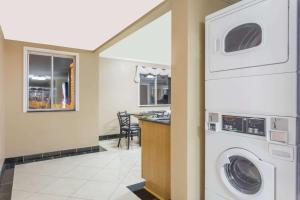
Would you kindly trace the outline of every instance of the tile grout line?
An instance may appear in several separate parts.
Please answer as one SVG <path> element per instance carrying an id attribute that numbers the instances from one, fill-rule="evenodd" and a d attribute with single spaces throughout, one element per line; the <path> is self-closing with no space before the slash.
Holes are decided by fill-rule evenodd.
<path id="1" fill-rule="evenodd" d="M 85 182 L 80 186 L 71 194 L 68 197 L 72 198 L 73 197 L 79 198 L 79 197 L 76 196 L 75 195 L 73 196 L 72 194 L 74 194 L 77 193 L 80 190 L 81 187 L 84 186 L 85 184 L 87 184 L 88 180 L 85 180 Z M 81 198 L 81 197 L 80 198 Z M 83 198 L 84 199 L 84 198 Z"/>
<path id="2" fill-rule="evenodd" d="M 114 194 L 118 189 L 121 185 L 121 182 L 119 183 L 118 184 L 113 191 L 109 196 L 108 200 L 112 200 L 111 199 Z"/>

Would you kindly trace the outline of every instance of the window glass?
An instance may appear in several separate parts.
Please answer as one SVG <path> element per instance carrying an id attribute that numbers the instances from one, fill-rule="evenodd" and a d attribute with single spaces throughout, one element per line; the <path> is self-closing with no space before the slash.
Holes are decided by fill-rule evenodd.
<path id="1" fill-rule="evenodd" d="M 140 98 L 140 105 L 150 105 L 154 106 L 161 105 L 167 105 L 171 104 L 171 80 L 172 79 L 167 76 L 155 75 L 150 74 L 144 75 L 146 74 L 140 74 Z"/>
<path id="2" fill-rule="evenodd" d="M 75 93 L 74 80 L 74 59 L 72 58 L 66 58 L 54 57 L 53 76 L 53 108 L 58 109 L 74 109 L 74 103 L 75 98 L 74 93 Z"/>
<path id="3" fill-rule="evenodd" d="M 169 80 L 168 76 L 162 76 L 158 75 L 157 78 L 157 104 L 170 104 L 170 95 Z"/>
<path id="4" fill-rule="evenodd" d="M 150 75 L 145 75 L 141 74 L 140 77 L 140 105 L 154 105 L 155 103 L 155 88 L 156 76 L 149 74 Z"/>
<path id="5" fill-rule="evenodd" d="M 51 77 L 52 73 L 51 66 L 51 56 L 35 55 L 30 54 L 29 57 L 29 67 L 28 84 L 29 82 L 28 91 L 28 99 L 29 97 L 28 105 L 29 109 L 50 109 L 51 107 Z"/>
<path id="6" fill-rule="evenodd" d="M 248 23 L 239 26 L 231 30 L 227 35 L 225 39 L 225 52 L 229 53 L 243 50 L 252 48 L 258 46 L 262 43 L 262 29 L 258 24 L 252 23 Z"/>

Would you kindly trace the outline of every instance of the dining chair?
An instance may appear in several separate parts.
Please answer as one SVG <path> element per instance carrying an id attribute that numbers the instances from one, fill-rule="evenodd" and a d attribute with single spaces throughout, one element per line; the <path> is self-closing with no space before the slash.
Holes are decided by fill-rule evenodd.
<path id="1" fill-rule="evenodd" d="M 136 123 L 131 123 L 130 114 L 129 115 L 126 111 L 124 112 L 118 112 L 117 114 L 119 122 L 120 128 L 120 136 L 119 134 L 118 148 L 120 145 L 120 143 L 123 136 L 125 136 L 126 139 L 127 137 L 128 142 L 127 147 L 129 150 L 130 144 L 130 140 L 134 139 L 133 138 L 133 136 L 138 136 L 140 142 L 140 136 L 141 130 L 138 124 Z"/>

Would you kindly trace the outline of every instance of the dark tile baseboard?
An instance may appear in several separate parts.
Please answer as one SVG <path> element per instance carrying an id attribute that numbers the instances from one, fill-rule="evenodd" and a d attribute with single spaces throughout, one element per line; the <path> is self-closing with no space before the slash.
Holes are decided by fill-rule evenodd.
<path id="1" fill-rule="evenodd" d="M 61 158 L 70 156 L 83 155 L 81 154 L 94 153 L 98 152 L 107 151 L 104 148 L 98 145 L 99 146 L 95 146 L 89 147 L 79 148 L 64 150 L 59 151 L 49 152 L 38 154 L 28 155 L 16 157 L 9 158 L 5 159 L 5 163 L 6 167 L 14 167 L 15 165 L 28 163 L 32 162 L 48 160 L 53 159 Z"/>
<path id="2" fill-rule="evenodd" d="M 136 184 L 128 186 L 127 187 L 128 189 L 133 192 L 144 188 L 145 186 L 145 182 L 141 182 Z"/>
<path id="3" fill-rule="evenodd" d="M 14 169 L 9 167 L 4 163 L 0 172 L 0 200 L 11 200 L 12 190 L 13 185 Z"/>
<path id="4" fill-rule="evenodd" d="M 103 135 L 99 136 L 99 140 L 107 140 L 114 139 L 118 139 L 120 134 L 112 134 L 108 135 Z"/>
<path id="5" fill-rule="evenodd" d="M 30 155 L 16 157 L 10 158 L 5 159 L 2 169 L 0 169 L 0 200 L 11 200 L 14 174 L 14 170 L 15 166 L 16 165 L 34 162 L 47 160 L 60 158 L 85 154 L 105 151 L 107 150 L 100 146 L 91 146 L 93 147 L 88 147 L 73 149 L 64 150 L 52 152 Z"/>
<path id="6" fill-rule="evenodd" d="M 129 186 L 126 187 L 130 190 L 137 196 L 141 199 L 144 200 L 160 200 L 157 198 L 145 189 L 144 190 L 145 184 L 145 182 L 140 182 L 142 183 L 139 183 Z"/>

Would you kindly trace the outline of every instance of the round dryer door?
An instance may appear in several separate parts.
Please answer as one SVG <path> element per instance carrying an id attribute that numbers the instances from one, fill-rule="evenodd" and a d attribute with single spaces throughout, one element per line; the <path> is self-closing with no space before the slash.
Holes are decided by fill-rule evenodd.
<path id="1" fill-rule="evenodd" d="M 243 149 L 230 149 L 226 151 L 220 156 L 219 163 L 220 176 L 224 184 L 227 188 L 233 194 L 241 200 L 252 199 L 261 199 L 257 197 L 265 196 L 267 193 L 271 194 L 269 200 L 274 199 L 271 197 L 273 191 L 266 191 L 266 188 L 264 186 L 264 177 L 269 177 L 274 179 L 274 167 L 267 163 L 263 162 L 253 154 Z M 273 171 L 273 175 L 270 176 L 269 172 Z"/>

